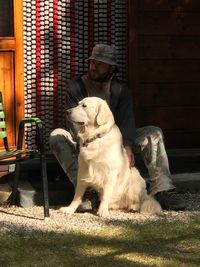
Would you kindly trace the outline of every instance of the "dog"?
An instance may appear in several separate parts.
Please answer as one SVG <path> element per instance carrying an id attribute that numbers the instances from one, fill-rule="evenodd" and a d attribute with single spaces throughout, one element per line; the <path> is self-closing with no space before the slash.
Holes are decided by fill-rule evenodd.
<path id="1" fill-rule="evenodd" d="M 78 169 L 77 184 L 74 197 L 71 203 L 68 207 L 62 207 L 60 210 L 65 213 L 74 213 L 81 203 L 83 195 L 88 187 L 95 189 L 99 193 L 100 203 L 97 213 L 100 217 L 105 217 L 109 216 L 109 210 L 114 209 L 125 209 L 129 211 L 154 214 L 158 214 L 161 213 L 161 206 L 154 198 L 147 194 L 146 185 L 145 181 L 140 174 L 136 167 L 130 167 L 128 157 L 122 143 L 122 136 L 118 127 L 115 123 L 113 115 L 107 103 L 103 100 L 97 97 L 86 97 L 74 108 L 67 110 L 67 116 L 71 122 L 79 125 L 78 139 L 79 139 L 80 150 L 78 158 Z"/>

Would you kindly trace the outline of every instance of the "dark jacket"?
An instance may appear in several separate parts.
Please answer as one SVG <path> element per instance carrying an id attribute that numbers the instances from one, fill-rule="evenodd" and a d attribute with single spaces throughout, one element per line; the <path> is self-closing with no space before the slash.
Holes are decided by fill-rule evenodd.
<path id="1" fill-rule="evenodd" d="M 114 116 L 115 121 L 120 130 L 122 134 L 123 140 L 124 145 L 133 145 L 135 137 L 135 122 L 133 110 L 133 106 L 132 95 L 130 90 L 125 84 L 120 82 L 117 78 L 114 77 L 111 82 L 111 90 L 110 101 L 109 105 L 112 112 Z M 78 104 L 79 101 L 88 96 L 88 94 L 81 77 L 75 78 L 77 79 L 72 80 L 68 83 L 67 94 L 67 108 L 70 108 Z"/>

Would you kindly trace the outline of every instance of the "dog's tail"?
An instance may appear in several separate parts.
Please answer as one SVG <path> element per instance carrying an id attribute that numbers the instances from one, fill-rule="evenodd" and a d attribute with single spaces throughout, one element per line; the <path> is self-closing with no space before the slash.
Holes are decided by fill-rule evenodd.
<path id="1" fill-rule="evenodd" d="M 141 205 L 140 211 L 141 213 L 156 214 L 161 214 L 162 210 L 162 209 L 158 201 L 153 197 L 149 195 L 146 195 L 146 196 L 144 200 Z"/>

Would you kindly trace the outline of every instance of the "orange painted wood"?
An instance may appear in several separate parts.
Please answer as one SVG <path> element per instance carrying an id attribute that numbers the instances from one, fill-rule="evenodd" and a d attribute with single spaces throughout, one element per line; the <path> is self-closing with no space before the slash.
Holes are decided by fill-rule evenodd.
<path id="1" fill-rule="evenodd" d="M 19 122 L 24 116 L 24 72 L 23 49 L 23 0 L 13 0 L 13 10 L 10 10 L 10 14 L 12 14 L 14 22 L 14 36 L 9 37 L 1 36 L 0 37 L 0 90 L 2 90 L 4 98 L 6 113 L 7 120 L 8 124 L 8 137 L 10 146 L 13 147 L 16 145 L 16 141 Z"/>
<path id="2" fill-rule="evenodd" d="M 16 133 L 17 131 L 20 120 L 24 117 L 24 63 L 23 42 L 23 1 L 21 0 L 14 0 L 14 28 L 16 44 L 15 53 L 15 97 L 16 117 Z"/>
<path id="3" fill-rule="evenodd" d="M 14 96 L 15 98 L 14 91 L 14 53 L 12 52 L 5 52 L 0 51 L 0 90 L 2 91 L 3 95 L 4 102 L 4 106 L 6 117 L 7 127 L 7 131 L 9 142 L 9 143 L 14 144 L 15 144 L 15 109 Z"/>
<path id="4" fill-rule="evenodd" d="M 0 37 L 0 50 L 3 51 L 14 51 L 15 49 L 15 38 L 13 37 L 8 37 L 6 38 Z"/>

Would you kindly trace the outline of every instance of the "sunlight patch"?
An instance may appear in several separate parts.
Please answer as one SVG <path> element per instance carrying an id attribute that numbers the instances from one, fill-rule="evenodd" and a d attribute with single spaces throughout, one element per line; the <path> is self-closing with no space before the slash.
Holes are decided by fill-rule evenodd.
<path id="1" fill-rule="evenodd" d="M 168 264 L 167 266 L 172 266 L 170 263 L 171 261 L 161 258 L 163 257 L 159 257 L 148 255 L 141 253 L 125 253 L 127 254 L 117 255 L 114 257 L 121 260 L 126 260 L 132 262 L 132 263 L 141 264 L 145 266 L 149 265 L 147 266 L 159 266 L 157 267 L 165 266 Z"/>

